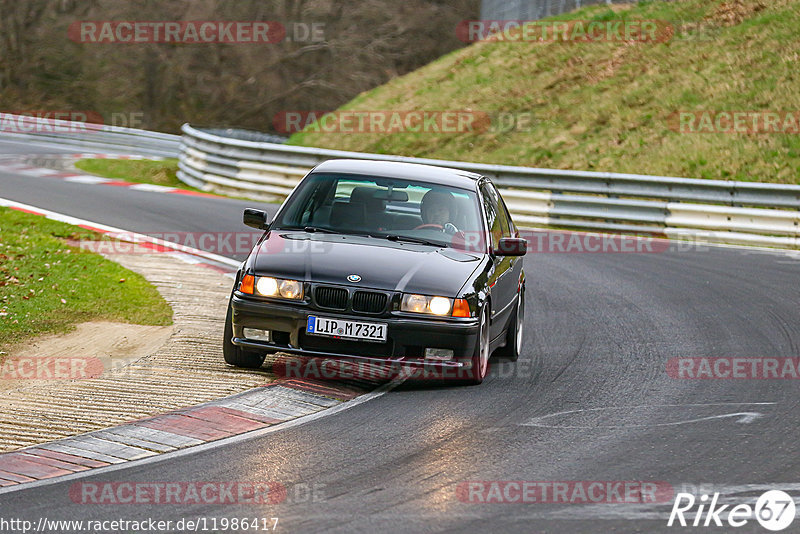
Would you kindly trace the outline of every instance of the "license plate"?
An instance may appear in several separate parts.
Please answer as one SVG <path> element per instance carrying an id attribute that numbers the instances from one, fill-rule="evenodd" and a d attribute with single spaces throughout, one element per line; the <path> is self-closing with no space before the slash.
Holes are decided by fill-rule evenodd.
<path id="1" fill-rule="evenodd" d="M 309 316 L 307 324 L 307 333 L 315 335 L 336 337 L 376 342 L 385 342 L 387 338 L 387 325 L 384 323 L 376 323 L 336 319 L 323 317 Z"/>

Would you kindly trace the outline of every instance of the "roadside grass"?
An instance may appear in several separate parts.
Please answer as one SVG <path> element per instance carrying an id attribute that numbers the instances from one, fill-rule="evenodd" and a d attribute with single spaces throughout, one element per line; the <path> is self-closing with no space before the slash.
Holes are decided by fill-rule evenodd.
<path id="1" fill-rule="evenodd" d="M 449 54 L 420 69 L 356 97 L 342 110 L 470 110 L 484 112 L 495 118 L 501 113 L 531 115 L 531 126 L 462 133 L 323 133 L 309 128 L 292 136 L 288 144 L 423 157 L 550 168 L 624 172 L 686 177 L 800 184 L 800 134 L 681 133 L 674 129 L 676 111 L 796 111 L 800 110 L 800 70 L 796 69 L 800 58 L 800 3 L 793 0 L 678 0 L 670 2 L 646 1 L 635 5 L 595 6 L 557 17 L 561 19 L 600 20 L 638 19 L 668 21 L 676 31 L 672 39 L 661 43 L 601 43 L 481 41 Z"/>
<path id="2" fill-rule="evenodd" d="M 136 183 L 142 183 L 159 185 L 208 194 L 213 194 L 222 197 L 245 200 L 252 200 L 245 196 L 223 193 L 215 191 L 210 192 L 190 186 L 177 178 L 178 164 L 178 159 L 152 160 L 131 160 L 115 159 L 87 158 L 76 161 L 75 167 L 85 172 L 106 178 Z M 280 203 L 279 199 L 266 202 Z M 265 202 L 263 199 L 258 202 Z"/>
<path id="3" fill-rule="evenodd" d="M 178 159 L 152 160 L 97 159 L 91 158 L 76 161 L 75 167 L 85 172 L 108 178 L 137 183 L 143 183 L 174 187 L 195 191 L 201 191 L 184 183 L 177 178 L 178 164 Z"/>
<path id="4" fill-rule="evenodd" d="M 146 325 L 172 325 L 172 310 L 154 287 L 141 276 L 97 254 L 84 251 L 69 245 L 67 241 L 85 239 L 95 240 L 101 237 L 97 233 L 35 215 L 0 207 L 0 350 L 43 334 L 67 332 L 79 323 L 91 320 L 105 320 Z"/>

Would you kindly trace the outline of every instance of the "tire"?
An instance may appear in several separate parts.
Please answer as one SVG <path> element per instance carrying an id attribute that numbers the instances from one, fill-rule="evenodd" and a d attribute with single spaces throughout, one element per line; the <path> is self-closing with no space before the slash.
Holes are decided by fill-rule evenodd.
<path id="1" fill-rule="evenodd" d="M 507 330 L 507 337 L 505 346 L 497 351 L 498 355 L 510 361 L 517 361 L 521 353 L 524 334 L 524 316 L 525 302 L 524 298 L 525 294 L 524 289 L 520 293 L 518 303 L 516 307 L 514 315 Z"/>
<path id="2" fill-rule="evenodd" d="M 267 354 L 251 351 L 243 350 L 232 343 L 233 334 L 232 321 L 232 308 L 230 302 L 227 311 L 224 330 L 223 349 L 223 354 L 225 362 L 236 367 L 251 369 L 257 369 L 261 367 Z"/>
<path id="3" fill-rule="evenodd" d="M 482 383 L 488 371 L 488 360 L 491 355 L 490 350 L 489 310 L 487 305 L 482 312 L 478 335 L 474 352 L 471 361 L 471 366 L 469 378 L 465 382 L 470 385 L 477 385 Z"/>

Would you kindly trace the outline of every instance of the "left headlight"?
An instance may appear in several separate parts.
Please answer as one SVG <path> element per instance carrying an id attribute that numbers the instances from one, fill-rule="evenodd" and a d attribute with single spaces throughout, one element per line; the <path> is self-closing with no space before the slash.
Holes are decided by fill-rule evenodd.
<path id="1" fill-rule="evenodd" d="M 247 275 L 242 280 L 240 291 L 250 294 L 255 294 L 263 296 L 295 300 L 303 300 L 303 283 L 299 281 L 286 279 L 281 279 L 272 277 Z"/>

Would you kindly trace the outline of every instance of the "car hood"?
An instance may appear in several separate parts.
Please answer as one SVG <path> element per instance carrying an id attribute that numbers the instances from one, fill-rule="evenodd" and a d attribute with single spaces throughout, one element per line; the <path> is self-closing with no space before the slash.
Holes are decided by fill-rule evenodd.
<path id="1" fill-rule="evenodd" d="M 251 267 L 257 275 L 266 275 L 308 281 L 386 290 L 439 295 L 454 297 L 479 265 L 482 258 L 481 254 L 467 253 L 445 247 L 439 248 L 421 244 L 392 242 L 385 239 L 362 236 L 273 231 L 268 233 L 251 258 Z M 358 275 L 362 279 L 357 283 L 352 283 L 347 280 L 348 275 Z"/>

